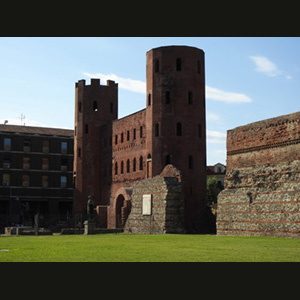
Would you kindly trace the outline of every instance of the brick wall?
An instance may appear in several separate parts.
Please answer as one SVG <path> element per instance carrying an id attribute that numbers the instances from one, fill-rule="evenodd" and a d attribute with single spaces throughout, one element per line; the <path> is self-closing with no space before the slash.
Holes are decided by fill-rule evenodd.
<path id="1" fill-rule="evenodd" d="M 227 144 L 227 171 L 225 181 L 225 188 L 218 197 L 217 230 L 217 235 L 262 235 L 296 237 L 300 237 L 300 141 L 299 137 L 300 127 L 300 112 L 254 123 L 228 131 Z"/>

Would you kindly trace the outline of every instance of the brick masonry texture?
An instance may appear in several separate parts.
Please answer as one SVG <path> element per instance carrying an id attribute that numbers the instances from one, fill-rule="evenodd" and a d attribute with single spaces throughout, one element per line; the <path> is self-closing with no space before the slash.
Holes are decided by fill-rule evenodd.
<path id="1" fill-rule="evenodd" d="M 218 196 L 217 235 L 249 235 L 295 237 L 300 237 L 300 146 L 299 142 L 300 124 L 300 112 L 250 124 L 228 131 L 227 144 L 227 171 L 225 181 L 225 188 Z"/>

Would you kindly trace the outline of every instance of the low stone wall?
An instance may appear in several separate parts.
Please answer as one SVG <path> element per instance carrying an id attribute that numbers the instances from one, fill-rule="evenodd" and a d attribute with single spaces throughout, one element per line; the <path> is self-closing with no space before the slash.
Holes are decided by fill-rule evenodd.
<path id="1" fill-rule="evenodd" d="M 27 226 L 22 226 L 20 227 L 5 227 L 5 235 L 35 235 L 35 229 L 31 227 Z M 52 231 L 44 228 L 39 228 L 38 231 L 38 235 L 51 235 L 53 234 Z"/>
<path id="2" fill-rule="evenodd" d="M 267 165 L 254 168 L 243 168 L 237 169 L 227 172 L 225 183 L 226 187 L 218 196 L 217 224 L 217 235 L 254 235 L 267 236 L 300 237 L 300 160 L 287 163 L 281 163 L 271 166 Z"/>
<path id="3" fill-rule="evenodd" d="M 176 177 L 158 177 L 160 176 L 135 182 L 132 195 L 132 204 L 131 211 L 126 223 L 124 231 L 134 233 L 154 233 L 158 234 L 163 233 L 184 233 L 183 218 L 183 199 L 181 181 L 180 183 Z"/>

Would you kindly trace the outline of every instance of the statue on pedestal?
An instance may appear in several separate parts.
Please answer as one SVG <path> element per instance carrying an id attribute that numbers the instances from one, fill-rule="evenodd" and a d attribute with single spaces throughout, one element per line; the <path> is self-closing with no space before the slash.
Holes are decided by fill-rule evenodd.
<path id="1" fill-rule="evenodd" d="M 91 195 L 89 195 L 88 198 L 87 204 L 87 208 L 88 220 L 92 220 L 93 219 L 94 211 L 94 203 L 93 199 Z"/>

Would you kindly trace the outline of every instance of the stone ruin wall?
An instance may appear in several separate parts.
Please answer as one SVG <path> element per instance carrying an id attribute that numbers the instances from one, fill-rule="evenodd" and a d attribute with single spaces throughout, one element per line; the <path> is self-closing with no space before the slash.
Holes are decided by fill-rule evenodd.
<path id="1" fill-rule="evenodd" d="M 133 189 L 131 210 L 124 229 L 125 232 L 138 233 L 138 234 L 153 233 L 159 234 L 166 233 L 184 233 L 184 206 L 181 182 L 175 177 L 164 177 L 156 176 L 156 177 L 135 182 Z M 143 214 L 143 195 L 151 195 L 151 214 Z"/>
<path id="2" fill-rule="evenodd" d="M 227 171 L 225 181 L 225 188 L 219 195 L 218 200 L 217 223 L 217 235 L 247 235 L 300 237 L 300 112 L 287 115 L 254 123 L 227 131 Z"/>

